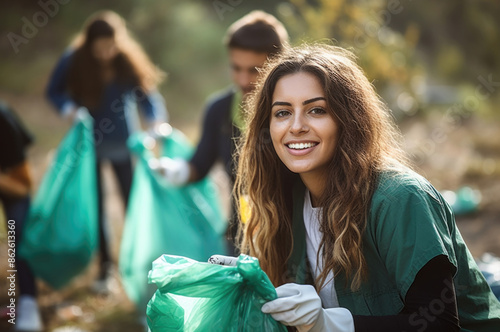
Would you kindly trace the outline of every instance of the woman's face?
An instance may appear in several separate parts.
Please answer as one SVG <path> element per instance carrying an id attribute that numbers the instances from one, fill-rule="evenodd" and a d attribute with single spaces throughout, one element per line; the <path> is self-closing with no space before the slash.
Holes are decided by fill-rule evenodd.
<path id="1" fill-rule="evenodd" d="M 110 62 L 117 56 L 119 51 L 114 38 L 110 37 L 101 37 L 92 42 L 92 54 L 101 64 L 106 64 Z"/>
<path id="2" fill-rule="evenodd" d="M 305 175 L 323 176 L 327 171 L 327 166 L 333 157 L 337 143 L 338 127 L 331 113 L 327 108 L 325 94 L 319 81 L 313 74 L 303 72 L 286 75 L 277 81 L 272 98 L 272 102 L 270 126 L 270 133 L 274 148 L 282 162 L 293 172 Z"/>

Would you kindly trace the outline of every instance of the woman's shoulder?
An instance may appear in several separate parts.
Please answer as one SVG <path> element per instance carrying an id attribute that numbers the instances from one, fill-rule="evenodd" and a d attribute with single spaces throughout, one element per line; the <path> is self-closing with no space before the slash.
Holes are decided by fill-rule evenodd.
<path id="1" fill-rule="evenodd" d="M 445 234 L 452 234 L 453 220 L 450 208 L 440 193 L 433 187 L 429 181 L 420 175 L 410 170 L 400 172 L 385 172 L 379 176 L 379 182 L 372 199 L 367 227 L 367 233 L 380 244 L 389 241 L 393 237 L 409 241 L 449 237 Z"/>
<path id="2" fill-rule="evenodd" d="M 442 198 L 440 194 L 428 180 L 414 171 L 409 169 L 401 169 L 399 170 L 390 170 L 382 171 L 379 175 L 377 185 L 372 200 L 372 204 L 387 203 L 387 201 L 392 201 L 396 203 L 401 203 L 410 200 L 431 200 L 441 204 L 442 202 Z"/>
<path id="3" fill-rule="evenodd" d="M 60 56 L 58 61 L 60 65 L 66 65 L 70 63 L 71 59 L 73 59 L 75 55 L 76 51 L 76 49 L 72 47 L 67 47 L 69 48 L 65 49 L 61 56 Z"/>

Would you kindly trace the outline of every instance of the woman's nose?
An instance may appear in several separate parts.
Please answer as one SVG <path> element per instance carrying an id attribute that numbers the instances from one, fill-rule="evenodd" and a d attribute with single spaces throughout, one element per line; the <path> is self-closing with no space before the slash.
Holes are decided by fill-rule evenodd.
<path id="1" fill-rule="evenodd" d="M 307 122 L 302 115 L 295 113 L 295 114 L 292 119 L 291 127 L 290 128 L 290 132 L 296 134 L 300 133 L 305 132 L 308 130 Z"/>

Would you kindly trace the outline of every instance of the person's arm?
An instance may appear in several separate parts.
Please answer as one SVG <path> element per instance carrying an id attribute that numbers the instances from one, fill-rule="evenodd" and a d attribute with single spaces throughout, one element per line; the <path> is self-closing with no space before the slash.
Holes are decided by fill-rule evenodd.
<path id="1" fill-rule="evenodd" d="M 46 95 L 49 100 L 58 111 L 62 117 L 66 117 L 74 114 L 79 106 L 75 101 L 73 101 L 68 92 L 67 81 L 67 77 L 70 63 L 73 52 L 71 51 L 66 51 L 61 58 L 55 67 L 51 75 L 46 91 Z"/>
<path id="2" fill-rule="evenodd" d="M 224 109 L 220 107 L 220 100 L 210 104 L 205 112 L 203 123 L 202 136 L 194 154 L 190 161 L 179 159 L 172 159 L 165 157 L 149 165 L 154 169 L 160 170 L 160 173 L 171 183 L 175 185 L 180 186 L 200 180 L 206 176 L 215 162 L 218 155 L 218 139 L 221 128 L 221 123 L 223 119 L 223 113 Z"/>
<path id="3" fill-rule="evenodd" d="M 6 172 L 0 171 L 0 193 L 4 194 L 13 198 L 21 198 L 26 196 L 29 194 L 31 187 L 31 180 L 28 163 L 25 161 L 11 168 Z"/>
<path id="4" fill-rule="evenodd" d="M 190 161 L 189 160 L 190 174 L 189 181 L 192 182 L 200 180 L 206 176 L 216 161 L 218 156 L 218 144 L 219 132 L 221 128 L 223 113 L 217 102 L 216 102 L 209 105 L 204 117 L 201 138 L 198 144 L 195 152 Z"/>
<path id="5" fill-rule="evenodd" d="M 449 262 L 446 256 L 441 255 L 434 258 L 425 265 L 418 273 L 414 281 L 408 291 L 404 301 L 405 305 L 403 310 L 399 315 L 385 316 L 364 316 L 354 315 L 353 318 L 356 332 L 378 332 L 405 331 L 409 332 L 414 331 L 438 332 L 447 331 L 460 331 L 455 292 L 453 281 L 454 268 Z"/>
<path id="6" fill-rule="evenodd" d="M 397 318 L 388 317 L 392 324 L 404 324 L 408 331 L 422 330 L 424 325 L 426 331 L 451 331 L 459 329 L 456 307 L 456 298 L 453 288 L 453 277 L 458 270 L 457 253 L 454 245 L 455 227 L 454 220 L 446 212 L 447 208 L 439 194 L 424 178 L 412 173 L 381 177 L 379 187 L 372 198 L 370 220 L 366 230 L 367 241 L 372 241 L 383 264 L 378 266 L 387 274 L 387 278 L 395 282 L 400 295 L 401 305 L 404 309 Z M 370 318 L 368 330 L 373 330 L 374 318 Z M 364 318 L 357 317 L 357 323 L 362 332 L 360 323 Z M 442 296 L 446 296 L 447 304 L 442 300 Z"/>

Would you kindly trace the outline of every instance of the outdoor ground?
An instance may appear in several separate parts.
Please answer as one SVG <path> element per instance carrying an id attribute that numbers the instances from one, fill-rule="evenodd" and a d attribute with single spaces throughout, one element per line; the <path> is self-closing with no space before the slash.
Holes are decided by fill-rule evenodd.
<path id="1" fill-rule="evenodd" d="M 407 148 L 417 153 L 419 164 L 417 170 L 431 181 L 439 190 L 456 190 L 466 185 L 482 193 L 482 200 L 476 212 L 466 215 L 457 217 L 457 224 L 468 246 L 475 258 L 488 251 L 500 257 L 500 122 L 491 119 L 481 120 L 474 116 L 452 126 L 443 120 L 442 115 L 438 114 L 424 118 L 409 118 L 401 124 Z M 106 296 L 93 294 L 90 290 L 90 286 L 96 275 L 96 266 L 93 262 L 87 272 L 61 291 L 53 291 L 40 282 L 40 292 L 39 301 L 47 331 L 65 332 L 78 331 L 122 332 L 143 331 L 139 315 L 120 287 L 112 294 Z M 0 93 L 0 97 L 11 104 L 37 138 L 35 145 L 30 149 L 29 156 L 36 187 L 44 173 L 54 149 L 70 125 L 57 117 L 52 109 L 42 98 L 11 95 L 4 95 Z M 119 250 L 119 241 L 123 227 L 123 210 L 110 169 L 106 168 L 106 187 L 107 211 L 111 227 L 113 254 L 116 261 Z M 6 291 L 7 249 L 4 237 L 0 243 L 0 305 L 5 306 L 9 299 Z M 179 128 L 195 141 L 198 136 L 198 126 L 192 125 Z M 227 203 L 227 181 L 218 184 L 225 201 Z M 11 326 L 5 319 L 0 321 L 0 331 L 7 331 Z M 433 134 L 437 128 L 446 134 L 437 137 Z"/>

